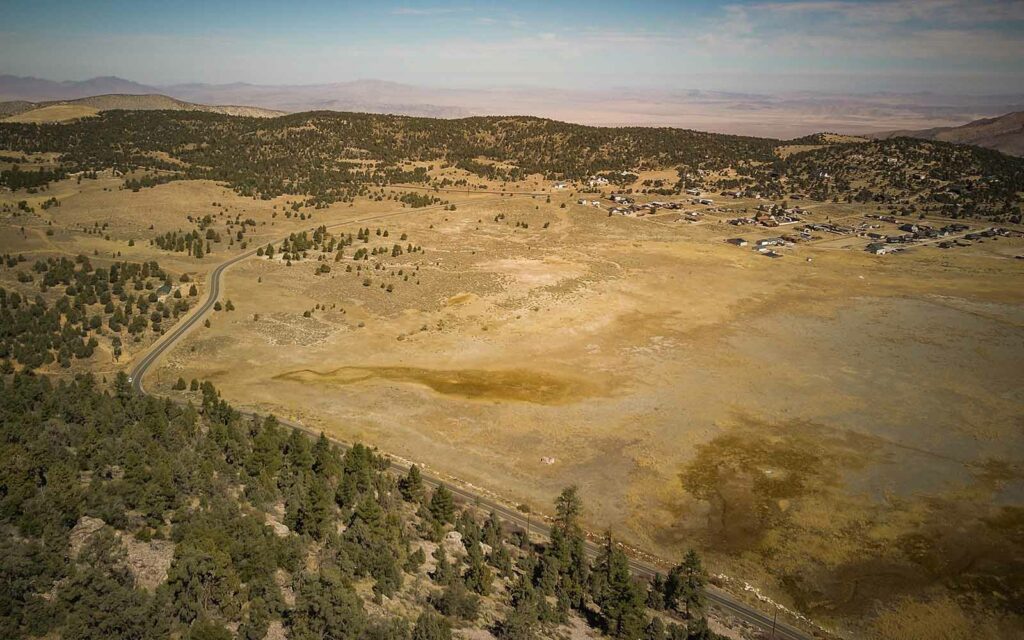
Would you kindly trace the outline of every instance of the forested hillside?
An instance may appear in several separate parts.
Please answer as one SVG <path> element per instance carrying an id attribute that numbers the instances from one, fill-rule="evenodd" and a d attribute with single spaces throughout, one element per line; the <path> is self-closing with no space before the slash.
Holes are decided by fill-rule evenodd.
<path id="1" fill-rule="evenodd" d="M 648 169 L 675 169 L 681 179 L 670 192 L 678 193 L 684 185 L 747 190 L 767 198 L 783 198 L 792 193 L 818 200 L 865 201 L 958 217 L 982 216 L 1003 220 L 1019 219 L 1024 180 L 1024 160 L 986 149 L 906 138 L 863 142 L 825 134 L 788 142 L 666 128 L 619 128 L 591 127 L 529 117 L 481 117 L 451 120 L 337 112 L 310 112 L 274 118 L 251 118 L 182 111 L 108 111 L 95 118 L 64 124 L 0 124 L 0 150 L 60 153 L 60 166 L 44 173 L 29 173 L 15 168 L 0 173 L 0 185 L 39 187 L 73 172 L 149 170 L 153 173 L 126 183 L 132 190 L 176 179 L 210 179 L 223 181 L 242 194 L 268 198 L 284 194 L 303 196 L 310 207 L 351 200 L 381 185 L 407 183 L 442 186 L 424 167 L 405 164 L 417 161 L 458 168 L 482 178 L 512 182 L 537 173 L 551 180 L 581 180 L 593 175 L 616 175 Z M 796 143 L 826 145 L 779 158 L 774 151 Z M 710 174 L 731 170 L 731 177 L 709 184 Z"/>
<path id="2" fill-rule="evenodd" d="M 1020 222 L 1021 195 L 1024 190 L 1024 161 L 989 149 L 907 138 L 893 139 L 860 143 L 838 143 L 808 152 L 794 154 L 787 159 L 786 172 L 791 190 L 803 192 L 813 199 L 824 200 L 835 198 L 900 206 L 906 214 L 926 210 L 951 217 L 970 217 L 979 216 Z"/>
<path id="3" fill-rule="evenodd" d="M 386 459 L 362 445 L 342 450 L 321 436 L 318 441 L 278 424 L 274 417 L 250 418 L 230 408 L 208 382 L 197 386 L 197 407 L 136 395 L 122 373 L 108 392 L 97 379 L 82 375 L 65 384 L 27 373 L 0 378 L 0 580 L 0 637 L 131 638 L 443 639 L 459 627 L 487 629 L 499 638 L 554 637 L 569 618 L 581 619 L 617 638 L 710 638 L 701 598 L 704 572 L 692 553 L 674 571 L 648 585 L 631 577 L 626 557 L 610 539 L 593 562 L 586 557 L 578 520 L 583 507 L 571 487 L 558 498 L 552 540 L 544 545 L 470 505 L 457 505 L 449 489 L 428 489 L 415 466 L 402 478 L 390 474 Z"/>
<path id="4" fill-rule="evenodd" d="M 65 126 L 0 124 L 0 148 L 61 153 L 65 162 L 75 169 L 144 167 L 178 172 L 183 167 L 153 155 L 162 151 L 187 164 L 181 176 L 224 180 L 243 193 L 273 196 L 284 193 L 310 195 L 323 202 L 349 199 L 365 191 L 367 185 L 426 180 L 425 172 L 402 171 L 397 165 L 404 160 L 440 161 L 479 174 L 513 180 L 535 172 L 554 178 L 582 178 L 596 172 L 631 169 L 642 166 L 687 166 L 694 170 L 723 168 L 744 160 L 770 161 L 774 141 L 673 129 L 588 127 L 535 118 L 484 117 L 452 120 L 331 112 L 312 112 L 271 119 L 241 118 L 202 113 L 116 111 Z M 475 161 L 479 157 L 513 163 L 513 167 L 503 169 Z M 364 160 L 378 161 L 372 166 L 358 163 Z"/>
<path id="5" fill-rule="evenodd" d="M 145 337 L 159 336 L 190 308 L 188 299 L 199 294 L 193 284 L 183 293 L 189 277 L 180 277 L 180 288 L 175 288 L 173 279 L 154 261 L 142 263 L 114 262 L 105 267 L 94 267 L 88 257 L 80 255 L 73 260 L 61 257 L 36 260 L 30 267 L 23 255 L 6 255 L 0 256 L 0 272 L 14 271 L 18 285 L 10 290 L 0 285 L 0 373 L 11 373 L 17 364 L 23 370 L 37 369 L 56 361 L 64 368 L 70 367 L 73 359 L 89 359 L 101 342 L 115 359 L 119 358 L 125 341 L 139 342 Z"/>

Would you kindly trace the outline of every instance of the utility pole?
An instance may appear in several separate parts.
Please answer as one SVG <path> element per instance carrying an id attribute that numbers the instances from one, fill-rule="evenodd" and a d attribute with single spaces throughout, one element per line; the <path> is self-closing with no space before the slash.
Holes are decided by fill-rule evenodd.
<path id="1" fill-rule="evenodd" d="M 531 519 L 532 511 L 528 504 L 521 504 L 517 506 L 517 510 L 527 515 L 527 519 L 526 538 L 528 542 L 529 540 L 531 524 Z"/>
<path id="2" fill-rule="evenodd" d="M 773 617 L 773 623 L 771 633 L 771 637 L 770 635 L 771 640 L 774 640 L 778 611 L 776 607 Z"/>

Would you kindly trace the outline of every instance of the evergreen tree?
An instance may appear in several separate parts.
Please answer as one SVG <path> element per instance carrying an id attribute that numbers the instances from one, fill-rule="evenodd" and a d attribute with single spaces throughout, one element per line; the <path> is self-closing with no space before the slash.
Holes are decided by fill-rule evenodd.
<path id="1" fill-rule="evenodd" d="M 585 539 L 578 521 L 582 511 L 582 504 L 575 486 L 565 488 L 556 501 L 556 515 L 550 543 L 545 551 L 545 560 L 544 567 L 548 574 L 553 570 L 557 575 L 554 584 L 556 595 L 571 607 L 581 610 L 584 608 L 589 569 L 585 548 Z"/>
<path id="2" fill-rule="evenodd" d="M 92 536 L 79 557 L 79 564 L 59 593 L 60 601 L 67 613 L 62 637 L 75 640 L 104 640 L 108 638 L 144 638 L 147 633 L 147 598 L 144 592 L 134 588 L 134 580 L 126 565 L 123 548 L 110 529 L 104 529 Z"/>
<path id="3" fill-rule="evenodd" d="M 504 539 L 504 534 L 502 524 L 496 513 L 491 511 L 487 520 L 484 525 L 482 533 L 482 541 L 493 548 L 500 546 Z"/>
<path id="4" fill-rule="evenodd" d="M 451 640 L 452 636 L 451 627 L 447 620 L 442 616 L 428 610 L 421 613 L 418 617 L 412 633 L 412 640 Z"/>
<path id="5" fill-rule="evenodd" d="M 699 556 L 694 550 L 690 549 L 685 556 L 682 565 L 684 580 L 684 588 L 682 594 L 682 598 L 684 609 L 684 615 L 689 619 L 693 617 L 702 615 L 705 601 L 704 591 L 706 580 L 706 575 Z"/>
<path id="6" fill-rule="evenodd" d="M 439 522 L 444 523 L 449 523 L 454 521 L 454 498 L 450 490 L 448 490 L 444 484 L 440 484 L 434 492 L 431 498 L 430 505 L 430 511 L 435 519 Z"/>
<path id="7" fill-rule="evenodd" d="M 480 543 L 475 541 L 471 541 L 467 546 L 467 569 L 464 575 L 464 580 L 467 588 L 476 593 L 485 596 L 489 594 L 491 587 L 492 577 L 490 569 L 486 565 Z"/>
<path id="8" fill-rule="evenodd" d="M 222 548 L 218 548 L 212 538 L 192 544 L 183 544 L 176 546 L 174 559 L 168 572 L 167 585 L 170 591 L 173 609 L 181 622 L 189 623 L 201 617 L 219 615 L 233 612 L 237 605 L 236 600 L 240 584 L 229 554 Z"/>
<path id="9" fill-rule="evenodd" d="M 405 500 L 418 503 L 423 501 L 425 491 L 420 470 L 417 465 L 412 465 L 407 474 L 400 482 L 399 487 L 402 494 Z"/>
<path id="10" fill-rule="evenodd" d="M 645 626 L 645 595 L 641 587 L 633 579 L 626 556 L 614 543 L 609 534 L 604 545 L 595 561 L 592 583 L 592 595 L 595 602 L 600 608 L 602 624 L 606 632 L 616 638 L 639 638 Z"/>
<path id="11" fill-rule="evenodd" d="M 354 640 L 359 639 L 366 624 L 366 619 L 361 600 L 349 583 L 330 571 L 322 571 L 317 575 L 306 575 L 303 579 L 296 598 L 296 603 L 289 616 L 290 638 L 294 640 L 321 640 L 328 638 L 339 640 Z"/>
<path id="12" fill-rule="evenodd" d="M 666 640 L 666 631 L 664 623 L 660 617 L 655 616 L 648 625 L 644 633 L 644 640 Z"/>
<path id="13" fill-rule="evenodd" d="M 435 562 L 435 568 L 430 577 L 437 583 L 446 585 L 450 584 L 457 579 L 457 575 L 449 560 L 443 544 L 439 544 L 433 555 Z"/>
<path id="14" fill-rule="evenodd" d="M 665 607 L 671 610 L 678 610 L 681 606 L 684 617 L 689 618 L 701 615 L 704 607 L 704 591 L 706 580 L 706 575 L 699 557 L 695 551 L 690 549 L 684 557 L 683 562 L 672 568 L 663 586 Z"/>
<path id="15" fill-rule="evenodd" d="M 665 607 L 665 580 L 661 573 L 656 573 L 651 582 L 648 589 L 647 606 L 657 611 L 662 611 Z"/>

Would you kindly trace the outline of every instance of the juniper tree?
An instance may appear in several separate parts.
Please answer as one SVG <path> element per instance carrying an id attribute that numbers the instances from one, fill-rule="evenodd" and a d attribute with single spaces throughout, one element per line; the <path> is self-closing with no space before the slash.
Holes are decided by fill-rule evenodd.
<path id="1" fill-rule="evenodd" d="M 451 640 L 452 637 L 450 624 L 447 619 L 431 611 L 428 610 L 421 613 L 417 619 L 416 623 L 412 632 L 412 640 Z"/>

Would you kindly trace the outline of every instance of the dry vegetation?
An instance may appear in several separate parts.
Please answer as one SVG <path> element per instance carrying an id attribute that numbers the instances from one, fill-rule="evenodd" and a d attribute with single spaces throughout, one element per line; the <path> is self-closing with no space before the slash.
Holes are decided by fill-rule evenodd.
<path id="1" fill-rule="evenodd" d="M 722 581 L 750 581 L 776 600 L 840 631 L 880 637 L 961 637 L 958 627 L 992 638 L 1022 630 L 1017 603 L 1024 597 L 1021 510 L 1024 503 L 1024 394 L 1024 260 L 1024 239 L 996 238 L 948 251 L 924 243 L 896 256 L 868 256 L 862 237 L 821 235 L 783 250 L 780 261 L 722 242 L 738 234 L 751 241 L 780 231 L 732 227 L 723 221 L 762 202 L 745 197 L 702 209 L 699 223 L 685 224 L 677 212 L 630 219 L 576 204 L 578 188 L 532 195 L 551 186 L 540 175 L 420 162 L 388 166 L 393 175 L 425 175 L 446 205 L 410 208 L 394 201 L 413 186 L 373 187 L 340 201 L 293 208 L 301 195 L 247 196 L 211 180 L 176 181 L 134 191 L 121 188 L 133 175 L 60 180 L 36 195 L 3 193 L 2 252 L 158 261 L 173 274 L 190 273 L 201 285 L 208 270 L 239 252 L 274 244 L 275 257 L 252 257 L 229 270 L 222 298 L 235 308 L 217 312 L 168 356 L 148 384 L 164 393 L 180 378 L 211 380 L 234 405 L 273 411 L 347 440 L 361 440 L 519 503 L 542 507 L 566 484 L 579 483 L 593 529 L 609 527 L 630 543 L 665 557 L 677 557 L 692 544 L 703 550 Z M 334 239 L 371 231 L 338 253 L 319 247 L 292 261 L 281 256 L 281 238 L 322 225 Z M 881 203 L 805 201 L 805 222 L 860 222 Z M 162 234 L 210 230 L 219 236 L 200 257 L 151 245 Z M 848 158 L 855 140 L 806 140 L 842 148 L 826 152 L 828 163 Z M 675 180 L 675 171 L 641 171 L 631 188 Z M 858 188 L 881 179 L 874 165 L 847 178 Z M 701 181 L 710 186 L 738 179 L 734 171 L 707 171 Z M 27 200 L 34 212 L 16 211 L 18 200 Z M 423 247 L 396 254 L 393 245 Z M 54 158 L 33 155 L 41 167 Z M 61 206 L 41 208 L 53 196 Z"/>
<path id="2" fill-rule="evenodd" d="M 405 233 L 424 249 L 423 255 L 383 256 L 367 287 L 363 273 L 344 271 L 348 257 L 318 276 L 315 262 L 249 261 L 231 270 L 226 293 L 238 311 L 214 316 L 211 328 L 192 335 L 154 378 L 165 388 L 180 376 L 213 380 L 232 401 L 287 415 L 347 439 L 361 439 L 519 502 L 542 505 L 566 482 L 581 483 L 594 528 L 609 526 L 637 545 L 671 558 L 695 542 L 712 556 L 715 569 L 760 585 L 772 596 L 823 621 L 845 626 L 872 616 L 878 601 L 939 591 L 954 597 L 993 584 L 1004 599 L 1020 594 L 1020 544 L 1001 522 L 1013 518 L 1022 490 L 1020 430 L 1021 290 L 1020 239 L 1004 239 L 953 254 L 925 246 L 896 257 L 873 257 L 827 239 L 790 250 L 777 262 L 721 242 L 731 229 L 713 220 L 684 228 L 669 217 L 637 220 L 528 196 L 460 202 L 457 212 L 417 212 L 380 223 L 393 236 Z M 964 536 L 985 544 L 966 557 L 948 556 Z M 824 205 L 820 217 L 856 216 L 856 205 Z M 415 281 L 389 277 L 401 269 L 416 274 Z"/>
<path id="3" fill-rule="evenodd" d="M 44 123 L 65 122 L 95 116 L 100 112 L 96 109 L 87 105 L 69 104 L 55 104 L 34 109 L 8 116 L 2 121 L 12 123 L 30 123 L 37 124 Z"/>

